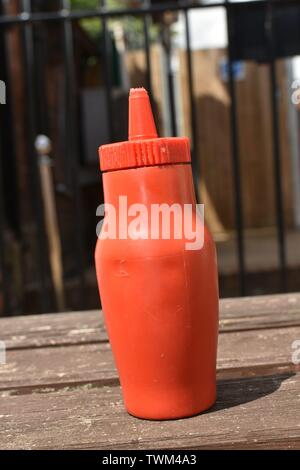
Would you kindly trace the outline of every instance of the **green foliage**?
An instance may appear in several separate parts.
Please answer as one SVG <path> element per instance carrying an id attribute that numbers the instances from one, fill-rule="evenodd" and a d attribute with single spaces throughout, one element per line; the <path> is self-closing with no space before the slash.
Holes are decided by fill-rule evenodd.
<path id="1" fill-rule="evenodd" d="M 82 10 L 87 9 L 94 9 L 98 7 L 100 2 L 97 0 L 71 0 L 71 8 L 79 10 L 78 9 Z"/>
<path id="2" fill-rule="evenodd" d="M 109 27 L 112 28 L 114 22 L 121 21 L 127 38 L 129 47 L 132 48 L 136 48 L 143 47 L 144 36 L 143 33 L 143 20 L 139 17 L 131 17 L 127 16 L 120 18 L 112 19 L 108 21 Z M 80 24 L 90 37 L 96 41 L 100 41 L 102 28 L 100 18 L 88 18 L 80 21 Z M 93 10 L 99 7 L 100 3 L 100 0 L 71 0 L 71 8 L 79 10 Z M 132 5 L 132 0 L 107 0 L 105 5 L 109 8 L 130 8 Z M 149 31 L 151 40 L 154 41 L 157 39 L 157 27 L 151 25 Z"/>
<path id="3" fill-rule="evenodd" d="M 81 26 L 92 40 L 98 41 L 101 36 L 101 34 L 102 28 L 101 23 L 98 18 L 86 18 L 88 19 L 83 19 L 79 22 Z"/>
<path id="4" fill-rule="evenodd" d="M 71 8 L 74 9 L 82 9 L 80 10 L 89 9 L 94 9 L 100 6 L 100 0 L 71 0 Z M 106 3 L 107 7 L 116 8 L 124 8 L 129 7 L 132 2 L 133 1 L 127 0 L 107 0 Z"/>

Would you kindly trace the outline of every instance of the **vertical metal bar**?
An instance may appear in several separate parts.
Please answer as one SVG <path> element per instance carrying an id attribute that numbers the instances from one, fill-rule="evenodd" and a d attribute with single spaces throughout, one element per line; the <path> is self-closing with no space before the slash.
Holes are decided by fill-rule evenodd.
<path id="1" fill-rule="evenodd" d="M 195 190 L 196 195 L 196 199 L 199 204 L 200 200 L 200 195 L 199 184 L 200 176 L 199 153 L 199 149 L 197 135 L 197 118 L 194 95 L 194 86 L 193 73 L 192 54 L 190 40 L 189 18 L 188 17 L 189 10 L 184 10 L 185 30 L 186 49 L 188 80 L 189 101 L 190 105 L 190 116 L 192 136 L 192 167 Z"/>
<path id="2" fill-rule="evenodd" d="M 40 283 L 40 301 L 42 313 L 50 310 L 50 298 L 47 279 L 47 272 L 48 274 L 45 252 L 46 243 L 40 185 L 37 162 L 34 146 L 34 142 L 36 135 L 36 120 L 35 97 L 34 70 L 34 50 L 32 26 L 29 22 L 23 25 L 24 43 L 24 52 L 26 83 L 26 92 L 28 108 L 28 128 L 29 140 L 28 144 L 29 148 L 29 165 L 31 177 L 32 202 L 37 228 L 37 257 L 38 271 Z M 31 4 L 30 0 L 22 0 L 22 8 L 23 14 L 30 15 L 31 9 Z"/>
<path id="3" fill-rule="evenodd" d="M 284 212 L 283 203 L 283 195 L 281 177 L 281 155 L 280 157 L 279 126 L 278 118 L 277 85 L 275 65 L 274 59 L 270 61 L 270 67 L 271 95 L 272 119 L 273 147 L 274 170 L 275 194 L 276 212 L 277 234 L 280 269 L 281 288 L 284 293 L 287 289 L 286 280 L 286 257 L 285 234 Z"/>
<path id="4" fill-rule="evenodd" d="M 269 68 L 270 74 L 271 96 L 272 126 L 273 148 L 274 175 L 275 191 L 275 204 L 277 231 L 277 236 L 279 260 L 279 264 L 281 287 L 282 291 L 285 292 L 287 288 L 287 282 L 285 234 L 284 211 L 283 192 L 282 188 L 281 173 L 280 137 L 280 130 L 278 117 L 279 113 L 278 104 L 278 88 L 276 75 L 275 60 L 273 33 L 273 4 L 269 1 L 267 2 L 266 19 L 265 24 L 270 64 Z"/>
<path id="5" fill-rule="evenodd" d="M 167 82 L 168 83 L 169 101 L 171 120 L 171 133 L 173 137 L 177 136 L 176 108 L 175 104 L 174 81 L 173 77 L 171 59 L 172 49 L 170 29 L 169 24 L 163 25 L 164 39 L 164 47 L 166 55 Z"/>
<path id="6" fill-rule="evenodd" d="M 102 28 L 102 34 L 103 38 L 102 43 L 103 63 L 104 79 L 105 83 L 107 116 L 108 123 L 109 137 L 109 141 L 112 142 L 114 141 L 114 135 L 113 112 L 113 98 L 112 94 L 111 57 L 112 53 L 108 27 L 107 26 L 107 19 L 103 16 L 101 20 Z M 100 0 L 100 5 L 102 8 L 106 8 L 106 0 Z"/>
<path id="7" fill-rule="evenodd" d="M 0 106 L 2 127 L 1 125 L 1 141 L 3 156 L 3 183 L 3 191 L 5 195 L 5 201 L 4 206 L 7 226 L 13 231 L 17 240 L 21 239 L 21 233 L 19 207 L 19 197 L 17 185 L 17 176 L 15 148 L 15 137 L 13 115 L 12 110 L 13 104 L 11 98 L 12 88 L 10 68 L 11 63 L 8 51 L 8 47 L 7 38 L 10 31 L 3 26 L 0 32 L 0 56 L 1 72 L 0 79 L 4 80 L 6 88 L 6 94 L 7 98 L 5 106 Z M 0 0 L 0 15 L 5 14 L 4 1 Z"/>
<path id="8" fill-rule="evenodd" d="M 240 164 L 238 138 L 237 119 L 237 110 L 235 86 L 233 73 L 232 46 L 234 38 L 233 35 L 232 21 L 230 11 L 231 6 L 230 2 L 226 0 L 225 7 L 226 7 L 227 23 L 228 45 L 228 67 L 229 89 L 231 100 L 230 114 L 231 128 L 232 161 L 233 171 L 234 195 L 235 219 L 237 238 L 238 261 L 239 267 L 239 283 L 240 295 L 245 295 L 246 291 L 245 252 L 244 254 L 243 217 L 242 188 L 241 181 Z"/>
<path id="9" fill-rule="evenodd" d="M 7 66 L 6 58 L 5 35 L 6 31 L 4 26 L 0 30 L 0 60 L 2 67 L 0 79 L 4 81 L 6 89 L 6 104 L 0 104 L 0 130 L 1 128 L 0 137 L 0 316 L 2 314 L 6 315 L 10 313 L 10 306 L 9 283 L 7 275 L 5 259 L 5 253 L 6 249 L 5 242 L 5 230 L 7 222 L 5 208 L 5 202 L 7 202 L 4 186 L 4 161 L 5 143 L 3 139 L 4 135 L 2 134 L 6 133 L 7 126 L 11 125 L 10 115 L 7 112 L 8 107 Z M 0 0 L 0 14 L 4 14 L 3 2 Z M 9 123 L 4 123 L 8 119 Z"/>
<path id="10" fill-rule="evenodd" d="M 76 253 L 75 253 L 77 273 L 78 273 L 80 298 L 80 306 L 84 308 L 85 290 L 85 273 L 83 231 L 83 213 L 81 199 L 81 193 L 79 185 L 79 164 L 78 141 L 75 136 L 78 136 L 77 121 L 78 115 L 76 85 L 76 73 L 74 65 L 74 56 L 73 33 L 72 22 L 67 17 L 63 22 L 63 39 L 64 61 L 66 104 L 66 116 L 67 150 L 67 159 L 70 171 L 69 178 L 69 185 L 71 189 L 72 197 L 72 207 L 73 229 Z M 61 6 L 66 12 L 70 11 L 70 0 L 61 0 Z"/>
<path id="11" fill-rule="evenodd" d="M 45 54 L 45 42 L 47 39 L 45 36 L 45 28 L 47 28 L 47 24 L 40 22 L 36 30 L 37 36 L 35 48 L 36 54 L 36 81 L 37 87 L 36 91 L 37 101 L 37 117 L 38 115 L 37 130 L 38 134 L 44 134 L 48 135 L 48 130 L 49 126 L 48 119 L 48 113 L 46 85 L 46 76 L 45 72 L 46 68 L 46 62 L 47 58 Z"/>
<path id="12" fill-rule="evenodd" d="M 2 162 L 3 158 L 0 153 L 0 296 L 2 295 L 3 304 L 3 308 L 0 308 L 0 315 L 1 313 L 1 309 L 4 314 L 7 314 L 9 311 L 9 297 L 8 282 L 6 274 L 5 257 L 5 222 L 4 199 L 3 181 Z M 0 125 L 2 122 L 2 115 L 0 119 Z"/>
<path id="13" fill-rule="evenodd" d="M 152 88 L 151 67 L 150 42 L 149 32 L 149 28 L 150 24 L 149 17 L 148 15 L 143 15 L 143 20 L 144 38 L 144 42 L 146 61 L 146 84 L 148 92 L 150 96 L 150 99 L 152 99 Z M 149 0 L 144 0 L 143 2 L 143 6 L 145 7 L 149 7 Z"/>

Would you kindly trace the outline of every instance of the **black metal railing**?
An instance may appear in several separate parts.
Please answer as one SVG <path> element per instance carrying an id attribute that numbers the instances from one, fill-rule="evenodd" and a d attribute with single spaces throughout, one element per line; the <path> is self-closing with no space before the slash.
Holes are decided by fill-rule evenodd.
<path id="1" fill-rule="evenodd" d="M 69 0 L 60 0 L 60 8 L 56 11 L 31 11 L 31 0 L 21 0 L 22 12 L 11 14 L 5 13 L 4 2 L 0 2 L 2 7 L 2 13 L 0 17 L 0 39 L 5 43 L 10 28 L 20 28 L 23 36 L 28 125 L 28 136 L 27 161 L 30 172 L 32 195 L 32 202 L 37 238 L 37 247 L 36 251 L 40 298 L 40 311 L 50 311 L 50 291 L 48 283 L 46 245 L 37 161 L 34 146 L 34 141 L 38 132 L 38 124 L 35 64 L 33 29 L 38 24 L 58 23 L 62 25 L 66 110 L 65 120 L 66 160 L 70 190 L 73 200 L 73 218 L 75 243 L 76 269 L 80 278 L 81 306 L 84 306 L 85 284 L 85 252 L 83 236 L 83 214 L 78 177 L 79 154 L 77 137 L 78 133 L 76 90 L 77 85 L 74 67 L 75 56 L 73 30 L 74 22 L 85 19 L 98 18 L 102 29 L 101 53 L 103 57 L 107 118 L 110 140 L 114 141 L 114 112 L 112 92 L 111 62 L 112 58 L 109 37 L 109 21 L 116 18 L 137 17 L 142 18 L 146 72 L 146 84 L 151 96 L 153 71 L 151 70 L 149 29 L 152 16 L 168 11 L 184 13 L 187 66 L 187 77 L 191 130 L 193 172 L 198 190 L 199 166 L 197 157 L 201 152 L 197 136 L 197 130 L 205 118 L 198 119 L 195 104 L 193 73 L 193 57 L 190 37 L 189 10 L 222 6 L 227 12 L 229 90 L 231 101 L 231 137 L 234 196 L 235 220 L 239 269 L 239 294 L 243 295 L 247 294 L 245 258 L 242 186 L 240 166 L 236 86 L 234 77 L 233 64 L 237 57 L 236 46 L 236 20 L 235 13 L 237 8 L 246 12 L 255 7 L 260 9 L 265 18 L 265 32 L 267 52 L 266 61 L 269 65 L 271 92 L 272 126 L 275 201 L 279 262 L 279 270 L 281 274 L 281 290 L 286 291 L 286 250 L 282 184 L 281 179 L 281 158 L 280 149 L 276 75 L 275 70 L 276 49 L 273 26 L 275 9 L 289 5 L 298 6 L 299 2 L 282 0 L 268 1 L 262 0 L 247 2 L 216 1 L 208 3 L 195 1 L 153 2 L 149 0 L 140 1 L 140 6 L 128 8 L 108 8 L 105 0 L 99 0 L 99 8 L 92 10 L 71 10 Z M 4 311 L 9 312 L 8 289 L 4 264 L 6 245 L 4 233 L 6 218 L 4 205 L 3 172 L 0 164 L 0 258 L 1 288 L 5 304 Z M 166 65 L 166 78 L 168 85 L 172 135 L 177 133 L 175 94 L 172 80 L 170 48 L 166 47 L 167 56 Z M 2 119 L 0 123 L 2 133 L 4 114 L 2 106 Z M 8 81 L 14 77 L 6 77 Z"/>

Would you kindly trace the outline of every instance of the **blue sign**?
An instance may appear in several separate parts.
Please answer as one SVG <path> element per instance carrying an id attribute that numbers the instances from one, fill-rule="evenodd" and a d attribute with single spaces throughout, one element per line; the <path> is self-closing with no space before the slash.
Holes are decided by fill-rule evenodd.
<path id="1" fill-rule="evenodd" d="M 233 61 L 232 64 L 232 68 L 233 78 L 236 80 L 241 80 L 245 78 L 245 65 L 244 61 Z M 223 58 L 220 62 L 220 74 L 223 81 L 228 81 L 229 73 L 229 63 L 227 59 Z"/>

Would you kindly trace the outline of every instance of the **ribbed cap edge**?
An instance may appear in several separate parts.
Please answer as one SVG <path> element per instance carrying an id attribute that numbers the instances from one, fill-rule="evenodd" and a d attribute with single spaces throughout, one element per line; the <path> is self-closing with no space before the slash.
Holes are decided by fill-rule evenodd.
<path id="1" fill-rule="evenodd" d="M 127 141 L 104 145 L 99 148 L 100 167 L 103 172 L 117 170 L 141 167 L 181 163 L 186 163 L 191 162 L 189 141 L 187 137 L 169 138 L 159 138 L 146 140 Z"/>

